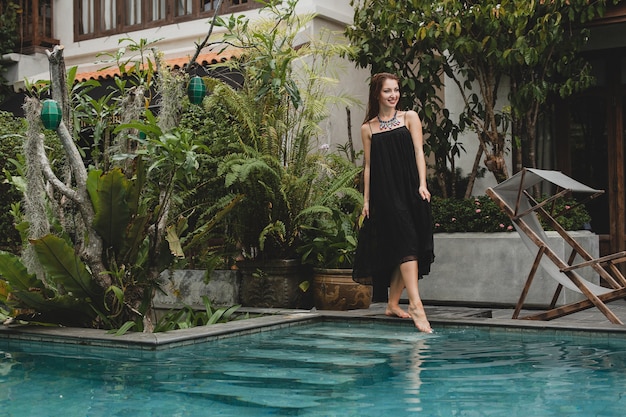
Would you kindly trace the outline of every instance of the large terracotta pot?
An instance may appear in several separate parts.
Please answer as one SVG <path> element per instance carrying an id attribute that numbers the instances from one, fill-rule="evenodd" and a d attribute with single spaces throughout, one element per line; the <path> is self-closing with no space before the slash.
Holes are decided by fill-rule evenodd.
<path id="1" fill-rule="evenodd" d="M 240 295 L 242 305 L 250 307 L 277 308 L 311 308 L 312 304 L 310 295 L 305 282 L 310 280 L 310 275 L 307 268 L 303 267 L 299 260 L 289 259 L 287 260 L 253 261 L 239 262 L 238 266 L 241 272 L 241 288 Z"/>
<path id="2" fill-rule="evenodd" d="M 316 308 L 322 310 L 339 310 L 362 309 L 369 308 L 372 297 L 372 286 L 359 284 L 352 279 L 352 269 L 315 269 L 314 268 L 312 289 L 314 302 Z"/>

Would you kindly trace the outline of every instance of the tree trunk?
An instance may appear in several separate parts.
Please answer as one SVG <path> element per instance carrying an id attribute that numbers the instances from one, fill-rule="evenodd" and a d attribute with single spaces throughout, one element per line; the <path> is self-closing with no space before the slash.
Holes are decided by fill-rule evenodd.
<path id="1" fill-rule="evenodd" d="M 78 209 L 87 232 L 87 236 L 82 247 L 78 248 L 79 255 L 88 265 L 95 281 L 105 290 L 111 285 L 111 276 L 107 273 L 102 260 L 103 243 L 101 239 L 92 227 L 95 215 L 87 190 L 87 170 L 78 149 L 66 124 L 63 120 L 57 129 L 57 134 L 64 149 L 75 183 L 75 190 L 71 188 L 56 177 L 42 148 L 40 156 L 44 169 L 44 173 L 49 182 L 62 194 L 71 199 Z M 48 55 L 52 87 L 52 97 L 58 102 L 63 103 L 63 119 L 70 120 L 69 109 L 69 102 L 66 84 L 66 72 L 62 46 L 57 45 Z"/>
<path id="2" fill-rule="evenodd" d="M 475 157 L 471 172 L 465 193 L 464 198 L 470 198 L 472 194 L 473 189 L 478 172 L 478 169 L 483 152 L 483 147 L 481 143 Z"/>

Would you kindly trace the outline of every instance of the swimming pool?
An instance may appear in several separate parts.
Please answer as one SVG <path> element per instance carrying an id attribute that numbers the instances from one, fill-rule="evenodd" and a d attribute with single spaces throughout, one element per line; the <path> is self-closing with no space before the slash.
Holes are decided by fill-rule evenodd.
<path id="1" fill-rule="evenodd" d="M 358 322 L 320 322 L 157 351 L 55 345 L 0 339 L 0 416 L 376 416 L 622 416 L 626 407 L 626 342 L 591 337 L 578 338 L 566 333 L 517 332 L 461 327 L 440 328 L 433 336 L 417 333 L 410 325 Z"/>

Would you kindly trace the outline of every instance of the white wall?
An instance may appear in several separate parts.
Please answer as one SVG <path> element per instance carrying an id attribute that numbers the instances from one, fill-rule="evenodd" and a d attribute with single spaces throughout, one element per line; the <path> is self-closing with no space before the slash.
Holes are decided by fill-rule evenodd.
<path id="1" fill-rule="evenodd" d="M 56 37 L 65 48 L 64 53 L 67 67 L 78 66 L 80 71 L 93 71 L 103 67 L 96 56 L 100 53 L 117 51 L 120 47 L 119 40 L 123 38 L 131 38 L 135 40 L 146 39 L 150 41 L 161 39 L 155 46 L 165 54 L 167 58 L 174 58 L 191 55 L 195 52 L 195 43 L 201 42 L 207 34 L 210 27 L 210 20 L 205 18 L 198 20 L 180 23 L 105 37 L 74 42 L 73 16 L 73 2 L 65 0 L 56 0 L 54 6 L 55 13 L 54 32 Z M 212 36 L 218 38 L 223 28 L 214 28 Z M 252 15 L 258 13 L 257 9 L 242 14 Z M 61 15 L 64 18 L 56 18 Z"/>

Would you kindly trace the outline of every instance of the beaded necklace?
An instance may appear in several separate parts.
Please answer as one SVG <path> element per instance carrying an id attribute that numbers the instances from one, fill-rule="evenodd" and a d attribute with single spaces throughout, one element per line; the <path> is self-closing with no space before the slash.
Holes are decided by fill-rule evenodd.
<path id="1" fill-rule="evenodd" d="M 400 121 L 396 118 L 397 114 L 397 110 L 396 110 L 392 118 L 386 121 L 382 120 L 381 120 L 380 116 L 376 116 L 379 122 L 379 127 L 381 131 L 384 130 L 390 130 L 400 125 Z"/>

